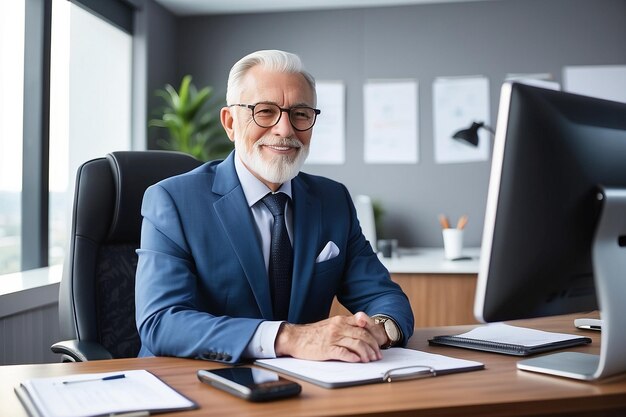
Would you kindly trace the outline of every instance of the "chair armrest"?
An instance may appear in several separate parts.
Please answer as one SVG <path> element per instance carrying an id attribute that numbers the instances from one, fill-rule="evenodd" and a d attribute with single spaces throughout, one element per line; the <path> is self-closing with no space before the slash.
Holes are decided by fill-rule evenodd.
<path id="1" fill-rule="evenodd" d="M 100 344 L 96 342 L 84 341 L 75 340 L 68 340 L 55 343 L 51 347 L 52 352 L 62 354 L 64 358 L 63 362 L 82 362 L 96 360 L 113 359 L 112 354 Z"/>

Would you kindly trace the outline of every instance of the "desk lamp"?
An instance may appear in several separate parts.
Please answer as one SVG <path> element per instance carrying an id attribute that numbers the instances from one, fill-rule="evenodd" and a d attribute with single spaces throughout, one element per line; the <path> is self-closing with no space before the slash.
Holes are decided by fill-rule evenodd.
<path id="1" fill-rule="evenodd" d="M 478 131 L 481 127 L 487 130 L 492 134 L 495 134 L 494 130 L 489 126 L 486 125 L 482 122 L 472 122 L 471 127 L 457 131 L 452 137 L 453 138 L 475 147 L 477 147 L 479 140 Z"/>

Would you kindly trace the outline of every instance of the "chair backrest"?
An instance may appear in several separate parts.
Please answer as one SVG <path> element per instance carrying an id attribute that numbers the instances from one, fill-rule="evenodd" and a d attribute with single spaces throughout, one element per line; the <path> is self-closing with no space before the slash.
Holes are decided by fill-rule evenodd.
<path id="1" fill-rule="evenodd" d="M 185 172 L 199 166 L 201 162 L 187 154 L 164 151 L 127 151 L 110 153 L 105 157 L 92 160 L 81 165 L 77 172 L 73 210 L 70 246 L 61 284 L 59 305 L 60 327 L 63 338 L 97 342 L 106 348 L 114 358 L 133 357 L 139 353 L 140 343 L 135 323 L 135 311 L 134 290 L 137 261 L 135 250 L 139 247 L 142 217 L 140 212 L 143 195 L 147 187 L 165 178 Z"/>

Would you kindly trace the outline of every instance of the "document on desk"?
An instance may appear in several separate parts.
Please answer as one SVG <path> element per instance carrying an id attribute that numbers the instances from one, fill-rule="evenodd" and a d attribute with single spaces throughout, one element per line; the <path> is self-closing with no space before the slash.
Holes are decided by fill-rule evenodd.
<path id="1" fill-rule="evenodd" d="M 196 404 L 179 393 L 148 371 L 141 370 L 124 371 L 93 374 L 80 374 L 27 380 L 14 389 L 31 417 L 75 417 L 108 416 L 120 413 L 145 412 L 145 414 L 198 408 Z"/>
<path id="2" fill-rule="evenodd" d="M 392 348 L 383 351 L 383 359 L 366 363 L 351 363 L 336 361 L 315 361 L 290 358 L 263 359 L 255 361 L 257 365 L 301 379 L 326 388 L 335 388 L 381 382 L 392 382 L 405 379 L 434 376 L 452 373 L 484 369 L 484 365 L 478 362 L 454 358 L 410 349 L 398 348 Z"/>

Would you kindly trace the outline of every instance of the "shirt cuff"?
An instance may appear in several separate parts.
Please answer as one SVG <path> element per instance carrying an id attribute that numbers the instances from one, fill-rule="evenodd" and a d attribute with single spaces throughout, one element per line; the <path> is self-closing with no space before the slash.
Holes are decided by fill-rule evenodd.
<path id="1" fill-rule="evenodd" d="M 260 323 L 242 355 L 247 358 L 263 359 L 270 358 L 276 358 L 275 349 L 275 340 L 279 329 L 283 321 L 264 321 Z"/>

